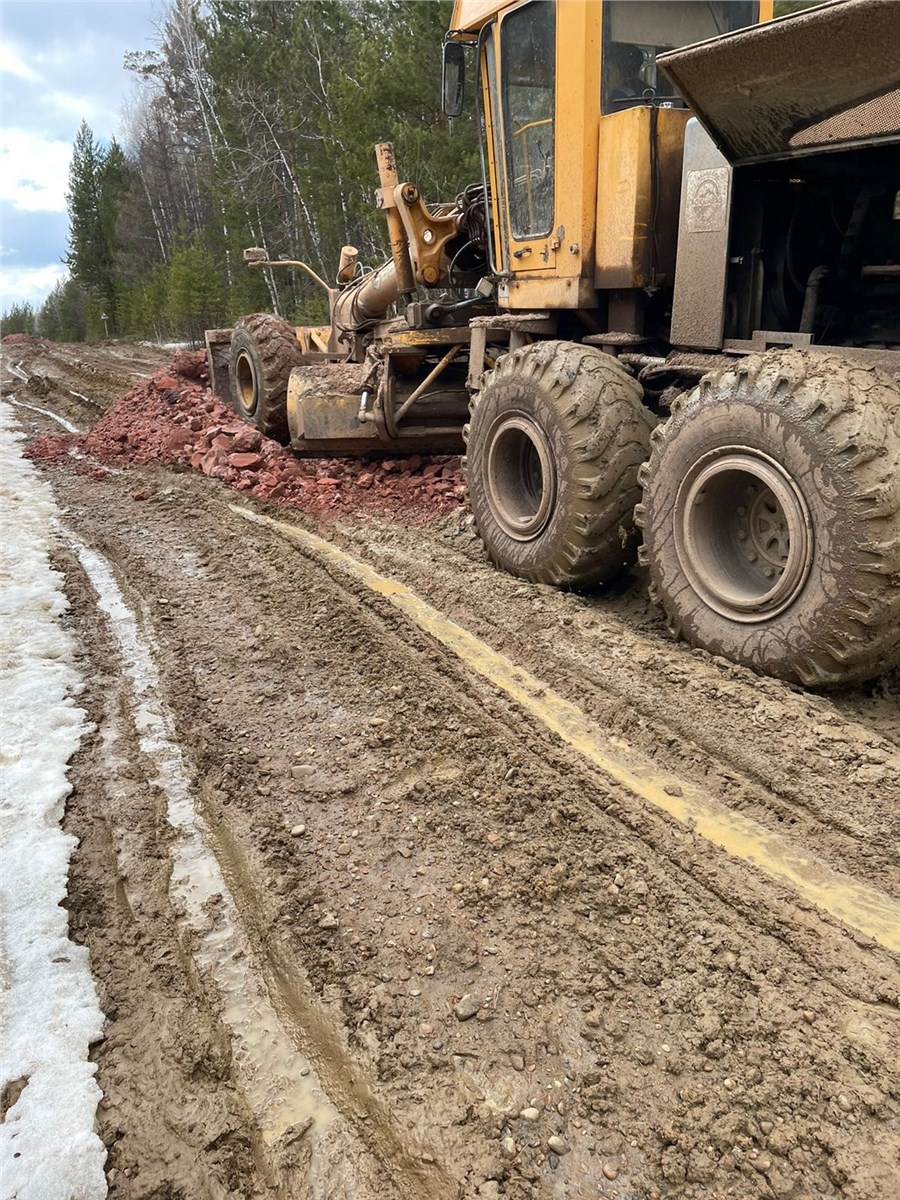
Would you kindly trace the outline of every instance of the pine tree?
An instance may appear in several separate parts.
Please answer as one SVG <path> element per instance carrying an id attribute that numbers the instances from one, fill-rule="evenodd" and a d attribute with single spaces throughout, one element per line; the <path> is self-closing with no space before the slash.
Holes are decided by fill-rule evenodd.
<path id="1" fill-rule="evenodd" d="M 65 259 L 74 280 L 92 296 L 101 310 L 106 310 L 111 328 L 116 329 L 117 300 L 116 291 L 116 231 L 118 210 L 129 185 L 130 167 L 121 147 L 114 140 L 107 150 L 95 139 L 89 126 L 82 120 L 74 145 L 69 177 L 69 191 L 66 198 L 69 215 L 69 250 Z"/>

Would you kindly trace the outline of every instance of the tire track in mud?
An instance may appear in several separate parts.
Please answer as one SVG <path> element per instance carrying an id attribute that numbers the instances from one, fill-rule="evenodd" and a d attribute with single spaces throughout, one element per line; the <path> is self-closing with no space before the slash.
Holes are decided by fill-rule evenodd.
<path id="1" fill-rule="evenodd" d="M 827 699 L 750 673 L 732 664 L 716 664 L 665 639 L 658 647 L 617 612 L 604 613 L 596 599 L 563 594 L 506 578 L 480 562 L 473 563 L 453 547 L 427 545 L 417 561 L 390 530 L 385 538 L 337 537 L 352 555 L 387 568 L 451 616 L 457 606 L 434 556 L 450 554 L 457 568 L 465 567 L 486 586 L 468 588 L 462 622 L 514 658 L 540 663 L 540 677 L 577 702 L 601 725 L 623 739 L 653 744 L 653 756 L 704 789 L 728 798 L 728 804 L 776 831 L 786 829 L 825 859 L 900 897 L 900 819 L 891 803 L 892 789 L 900 806 L 900 758 L 891 742 L 890 720 L 884 730 L 867 729 Z M 831 789 L 822 783 L 829 760 L 790 742 L 796 727 L 800 740 L 814 726 L 820 746 L 857 746 L 870 756 L 872 781 L 854 783 L 840 770 Z M 759 729 L 771 730 L 771 749 L 760 745 Z M 540 616 L 528 622 L 526 596 Z M 898 706 L 893 734 L 900 737 L 900 710 Z M 719 708 L 715 721 L 707 719 L 713 706 Z M 524 609 L 525 627 L 516 628 Z M 881 804 L 870 802 L 882 790 Z M 885 780 L 879 790 L 874 775 Z"/>
<path id="2" fill-rule="evenodd" d="M 826 911 L 816 911 L 810 900 L 800 897 L 788 886 L 772 897 L 771 882 L 761 878 L 754 863 L 732 860 L 732 866 L 742 873 L 741 887 L 737 893 L 714 855 L 692 849 L 687 862 L 673 837 L 665 814 L 657 818 L 640 800 L 631 804 L 628 790 L 612 785 L 577 753 L 574 758 L 552 730 L 536 740 L 543 743 L 539 760 L 561 774 L 575 774 L 603 799 L 599 805 L 586 804 L 604 821 L 608 816 L 662 854 L 689 889 L 706 889 L 717 901 L 766 935 L 774 935 L 791 953 L 796 954 L 849 997 L 865 1001 L 872 991 L 845 976 L 843 968 L 833 969 L 836 952 L 851 960 L 863 976 L 870 976 L 880 999 L 892 1003 L 900 993 L 900 975 L 891 960 L 886 968 L 875 961 L 870 951 L 876 942 L 867 933 L 843 930 Z M 517 704 L 495 687 L 489 688 L 490 698 L 455 654 L 437 653 L 430 633 L 415 627 L 366 585 L 314 556 L 302 556 L 325 583 L 336 613 L 343 612 L 366 631 L 351 639 L 374 661 L 385 655 L 408 661 L 452 679 L 455 684 L 453 702 L 473 717 L 479 713 L 506 731 L 521 723 Z M 272 536 L 294 554 L 289 538 L 275 527 L 279 522 L 262 517 Z M 522 754 L 537 759 L 535 751 L 522 745 Z M 385 670 L 386 675 L 404 674 L 395 666 Z M 221 507 L 213 500 L 211 510 Z M 232 541 L 240 543 L 240 533 Z"/>
<path id="3" fill-rule="evenodd" d="M 600 1147 L 612 1144 L 602 1127 L 611 1106 L 626 1139 L 616 1159 L 620 1189 L 649 1193 L 669 1175 L 674 1144 L 690 1165 L 693 1142 L 728 1155 L 737 1133 L 718 1130 L 722 1118 L 696 1111 L 753 1069 L 765 1079 L 749 1111 L 764 1122 L 740 1127 L 751 1157 L 766 1146 L 771 1107 L 797 1141 L 815 1148 L 820 1125 L 833 1152 L 847 1141 L 832 1110 L 815 1114 L 817 1080 L 835 1080 L 846 1103 L 871 1095 L 858 1110 L 862 1146 L 893 1145 L 885 1031 L 896 1026 L 897 973 L 879 948 L 860 945 L 739 864 L 724 863 L 666 818 L 646 811 L 480 680 L 378 596 L 302 554 L 268 530 L 249 531 L 198 481 L 183 477 L 145 507 L 119 512 L 111 524 L 97 509 L 97 497 L 122 495 L 133 484 L 110 482 L 109 492 L 72 480 L 79 529 L 114 559 L 133 593 L 178 599 L 178 610 L 153 604 L 153 624 L 162 643 L 162 683 L 179 718 L 181 740 L 211 785 L 203 803 L 216 831 L 236 845 L 221 858 L 264 894 L 245 905 L 265 919 L 266 891 L 280 892 L 289 853 L 329 889 L 323 898 L 340 916 L 339 931 L 317 932 L 318 912 L 286 907 L 297 936 L 282 943 L 286 918 L 273 919 L 269 955 L 281 954 L 290 978 L 306 963 L 318 990 L 340 989 L 350 1027 L 382 1040 L 381 1060 L 391 1068 L 377 1083 L 414 1132 L 422 1118 L 441 1124 L 441 1154 L 457 1177 L 469 1162 L 480 1165 L 464 1194 L 475 1197 L 482 1178 L 505 1180 L 502 1195 L 596 1197 L 600 1163 L 587 1156 L 577 1124 L 567 1131 L 574 1150 L 545 1178 L 547 1151 L 515 1114 L 544 1081 L 565 1078 L 565 1108 L 601 1127 Z M 469 914 L 496 940 L 474 987 L 496 996 L 497 1018 L 482 1029 L 426 1015 L 443 1039 L 462 1052 L 454 1071 L 416 1065 L 415 1038 L 385 999 L 382 970 L 397 971 L 393 929 L 368 933 L 343 888 L 377 896 L 383 870 L 402 870 L 400 819 L 429 823 L 413 788 L 419 778 L 448 832 L 431 829 L 437 857 L 415 896 L 436 893 L 439 971 L 425 989 L 437 1007 L 473 986 L 468 962 Z M 265 761 L 267 739 L 290 749 L 345 733 L 350 744 L 318 769 L 367 779 L 358 803 L 333 798 L 327 809 L 307 808 L 310 833 L 325 823 L 314 852 L 288 837 L 294 803 L 278 818 L 283 795 L 272 777 L 240 765 L 222 795 L 215 794 L 217 774 L 240 729 Z M 380 822 L 369 844 L 372 875 L 352 884 L 333 848 L 373 797 L 396 797 L 403 814 Z M 395 737 L 388 750 L 367 749 L 350 731 L 374 713 L 392 718 L 390 699 L 369 693 L 386 682 L 403 684 L 412 702 L 387 727 Z M 711 1051 L 682 1050 L 684 1068 L 643 1056 L 663 1039 L 677 1055 L 686 995 L 698 1006 Z M 747 1173 L 697 1176 L 685 1194 L 704 1197 L 736 1184 L 746 1197 L 770 1194 L 766 1177 L 746 1163 Z M 540 1056 L 531 1093 L 503 1055 L 521 1041 L 529 1063 L 550 1022 L 559 1030 L 558 1057 Z M 494 876 L 470 831 L 482 825 L 509 840 L 507 876 Z M 822 1154 L 771 1169 L 801 1172 L 796 1197 L 829 1187 Z M 479 891 L 484 870 L 498 896 L 460 904 L 449 884 Z M 622 871 L 626 901 L 637 870 L 652 902 L 621 905 L 617 871 Z M 483 790 L 477 800 L 437 769 L 444 751 L 460 779 Z M 512 1167 L 497 1165 L 500 1132 L 519 1147 Z M 212 564 L 210 574 L 193 583 L 186 572 L 190 554 Z M 890 1186 L 862 1181 L 847 1194 L 883 1198 Z M 782 1165 L 792 1144 L 775 1128 L 769 1148 Z M 359 1012 L 370 990 L 380 995 L 384 1014 Z M 711 978 L 706 945 L 731 962 Z M 501 1107 L 492 1117 L 472 1099 L 472 1091 Z M 298 674 L 310 697 L 306 706 L 294 701 Z M 474 1106 L 475 1115 L 450 1121 L 444 1114 Z M 372 943 L 368 957 L 355 949 L 357 935 Z M 586 1037 L 599 1057 L 581 1062 Z M 542 1122 L 567 1123 L 541 1106 Z M 308 705 L 320 710 L 321 722 L 309 725 Z M 506 962 L 506 986 L 491 968 Z M 740 1015 L 759 991 L 761 1007 Z M 508 765 L 518 773 L 503 795 Z M 215 707 L 226 696 L 234 712 Z M 414 1013 L 424 999 L 402 1004 Z M 365 1062 L 365 1042 L 353 1050 Z"/>
<path id="4" fill-rule="evenodd" d="M 141 752 L 156 768 L 155 786 L 162 789 L 173 834 L 170 891 L 174 909 L 182 915 L 197 968 L 212 979 L 221 1001 L 221 1014 L 233 1043 L 233 1070 L 267 1147 L 275 1147 L 275 1172 L 279 1146 L 308 1135 L 314 1146 L 306 1183 L 311 1198 L 355 1197 L 361 1184 L 363 1194 L 437 1200 L 456 1196 L 456 1188 L 427 1148 L 411 1146 L 344 1052 L 327 1018 L 298 978 L 269 945 L 267 962 L 257 957 L 241 928 L 254 906 L 248 896 L 254 887 L 240 867 L 241 853 L 234 843 L 218 857 L 209 846 L 211 829 L 194 805 L 180 746 L 175 742 L 174 723 L 164 704 L 153 653 L 105 558 L 64 529 L 63 534 L 96 593 L 99 608 L 107 620 L 130 686 L 126 702 Z M 377 1181 L 370 1179 L 364 1152 L 351 1144 L 358 1135 L 388 1174 Z M 334 1174 L 348 1154 L 364 1180 L 338 1184 Z M 315 1076 L 305 1054 L 315 1058 L 325 1082 Z M 225 878 L 238 880 L 237 901 Z M 107 729 L 107 739 L 115 745 L 115 729 Z M 355 1129 L 354 1135 L 340 1122 L 343 1116 Z M 228 842 L 226 830 L 218 829 L 219 839 Z"/>
<path id="5" fill-rule="evenodd" d="M 778 835 L 716 802 L 713 798 L 676 776 L 663 774 L 624 743 L 612 744 L 583 712 L 540 681 L 443 616 L 400 583 L 380 574 L 318 536 L 236 505 L 228 505 L 241 518 L 263 525 L 290 539 L 316 560 L 323 560 L 362 581 L 369 589 L 386 599 L 490 683 L 502 689 L 527 712 L 629 792 L 671 816 L 729 855 L 744 860 L 803 898 L 894 953 L 900 953 L 900 905 L 884 894 L 832 869 Z"/>

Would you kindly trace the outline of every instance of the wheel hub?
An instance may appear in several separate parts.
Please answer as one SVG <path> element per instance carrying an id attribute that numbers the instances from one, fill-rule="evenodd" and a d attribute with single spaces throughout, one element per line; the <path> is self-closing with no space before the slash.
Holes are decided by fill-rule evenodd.
<path id="1" fill-rule="evenodd" d="M 257 386 L 255 366 L 248 352 L 242 351 L 237 356 L 234 367 L 237 385 L 237 395 L 239 404 L 245 415 L 251 416 L 255 413 L 257 405 Z"/>
<path id="2" fill-rule="evenodd" d="M 557 481 L 552 449 L 545 433 L 528 414 L 504 414 L 491 430 L 487 460 L 486 493 L 491 512 L 501 529 L 510 537 L 518 541 L 529 541 L 539 536 L 550 520 L 556 499 Z"/>
<path id="3" fill-rule="evenodd" d="M 675 501 L 674 541 L 681 565 L 694 590 L 715 612 L 741 623 L 758 623 L 775 617 L 792 603 L 806 582 L 812 562 L 813 536 L 809 511 L 799 486 L 779 463 L 757 450 L 743 447 L 722 447 L 707 454 L 694 465 L 682 483 Z"/>

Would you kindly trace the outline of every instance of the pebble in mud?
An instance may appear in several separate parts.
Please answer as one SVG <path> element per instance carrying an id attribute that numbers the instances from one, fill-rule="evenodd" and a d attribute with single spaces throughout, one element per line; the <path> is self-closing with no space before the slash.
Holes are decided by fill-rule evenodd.
<path id="1" fill-rule="evenodd" d="M 609 1180 L 614 1180 L 618 1177 L 619 1171 L 619 1166 L 613 1159 L 606 1159 L 602 1166 L 602 1172 L 605 1178 Z"/>
<path id="2" fill-rule="evenodd" d="M 565 1155 L 569 1150 L 569 1146 L 565 1139 L 556 1135 L 548 1137 L 548 1148 L 554 1153 L 559 1156 Z"/>
<path id="3" fill-rule="evenodd" d="M 303 835 L 306 831 L 306 826 L 302 824 L 298 824 L 291 828 L 290 833 L 292 837 L 298 837 Z"/>
<path id="4" fill-rule="evenodd" d="M 538 1108 L 530 1106 L 521 1110 L 519 1114 L 520 1118 L 526 1121 L 533 1123 L 538 1121 L 540 1117 L 540 1112 Z"/>
<path id="5" fill-rule="evenodd" d="M 462 1022 L 470 1019 L 476 1015 L 481 1007 L 479 1001 L 470 994 L 464 994 L 454 1007 L 453 1011 L 458 1020 Z"/>
<path id="6" fill-rule="evenodd" d="M 508 1136 L 502 1139 L 500 1146 L 501 1153 L 504 1158 L 511 1159 L 515 1158 L 517 1151 L 517 1146 L 515 1140 L 512 1136 Z"/>

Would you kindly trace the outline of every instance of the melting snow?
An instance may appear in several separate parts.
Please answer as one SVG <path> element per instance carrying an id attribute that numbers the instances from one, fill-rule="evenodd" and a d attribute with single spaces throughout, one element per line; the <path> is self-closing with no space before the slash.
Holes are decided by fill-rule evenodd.
<path id="1" fill-rule="evenodd" d="M 72 698 L 80 688 L 74 640 L 61 628 L 60 618 L 68 607 L 59 574 L 49 566 L 50 525 L 58 513 L 49 488 L 20 454 L 22 439 L 8 405 L 0 405 L 0 676 L 3 716 L 0 790 L 3 842 L 0 898 L 0 1086 L 9 1100 L 21 1088 L 0 1129 L 0 1200 L 92 1200 L 106 1196 L 105 1149 L 93 1126 L 100 1093 L 87 1047 L 101 1036 L 103 1024 L 86 950 L 70 941 L 64 907 L 69 859 L 77 840 L 59 827 L 69 786 L 65 767 L 85 731 L 84 714 Z"/>

